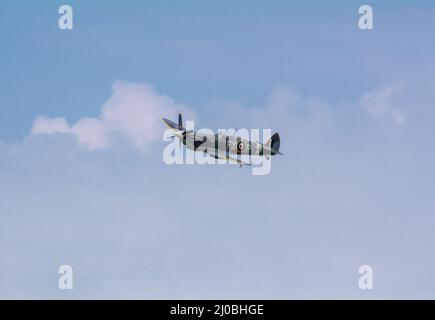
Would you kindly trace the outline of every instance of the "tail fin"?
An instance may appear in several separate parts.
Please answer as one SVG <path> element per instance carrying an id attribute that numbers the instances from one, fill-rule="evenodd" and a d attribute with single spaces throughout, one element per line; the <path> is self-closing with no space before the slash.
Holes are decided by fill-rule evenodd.
<path id="1" fill-rule="evenodd" d="M 264 144 L 271 149 L 271 155 L 279 154 L 283 155 L 281 154 L 283 153 L 279 152 L 280 144 L 280 138 L 278 133 L 276 133 L 272 135 L 272 137 Z"/>

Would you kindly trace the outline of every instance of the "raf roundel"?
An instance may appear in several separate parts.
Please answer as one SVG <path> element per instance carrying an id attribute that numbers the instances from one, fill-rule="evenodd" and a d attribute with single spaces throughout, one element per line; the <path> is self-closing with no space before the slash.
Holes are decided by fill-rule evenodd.
<path id="1" fill-rule="evenodd" d="M 237 149 L 240 153 L 241 152 L 245 149 L 245 145 L 244 143 L 240 141 L 237 145 Z"/>

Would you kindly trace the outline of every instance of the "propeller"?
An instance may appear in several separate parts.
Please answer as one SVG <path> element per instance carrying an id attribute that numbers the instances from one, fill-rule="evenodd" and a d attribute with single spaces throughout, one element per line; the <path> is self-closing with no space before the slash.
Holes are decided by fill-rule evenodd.
<path id="1" fill-rule="evenodd" d="M 181 143 L 185 140 L 186 132 L 187 131 L 183 128 L 182 117 L 181 113 L 179 113 L 178 118 L 178 129 L 181 134 L 181 137 L 177 135 L 170 136 L 172 137 L 170 138 L 175 138 L 175 136 L 177 136 L 181 147 Z"/>

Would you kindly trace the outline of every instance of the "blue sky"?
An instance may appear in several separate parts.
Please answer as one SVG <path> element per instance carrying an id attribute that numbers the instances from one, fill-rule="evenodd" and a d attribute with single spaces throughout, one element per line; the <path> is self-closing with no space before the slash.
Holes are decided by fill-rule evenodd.
<path id="1" fill-rule="evenodd" d="M 376 8 L 376 32 L 361 33 L 356 24 L 359 2 L 349 1 L 335 2 L 329 5 L 317 2 L 269 1 L 211 1 L 206 4 L 201 1 L 125 1 L 121 7 L 116 1 L 74 1 L 75 17 L 75 28 L 73 32 L 64 32 L 57 28 L 57 8 L 64 2 L 50 1 L 21 1 L 2 1 L 1 24 L 2 44 L 1 104 L 7 106 L 1 109 L 0 126 L 1 138 L 14 142 L 28 133 L 28 125 L 38 114 L 62 115 L 77 121 L 84 114 L 96 116 L 100 106 L 110 93 L 110 84 L 117 79 L 152 83 L 160 91 L 201 110 L 210 98 L 221 97 L 240 100 L 249 104 L 258 104 L 276 83 L 289 83 L 296 86 L 302 93 L 326 96 L 335 103 L 340 99 L 355 99 L 363 92 L 377 85 L 413 76 L 430 63 L 429 53 L 433 48 L 433 6 L 428 2 L 415 2 L 411 5 L 393 1 L 380 1 Z"/>
<path id="2" fill-rule="evenodd" d="M 64 31 L 57 27 L 59 1 L 1 1 L 0 20 L 0 298 L 347 298 L 433 298 L 435 293 L 434 226 L 434 99 L 435 5 L 429 1 L 370 1 L 374 11 L 374 30 L 361 31 L 358 27 L 358 7 L 368 2 L 338 0 L 328 4 L 318 1 L 125 1 L 68 1 L 74 10 L 74 30 Z M 270 175 L 262 177 L 252 176 L 249 169 L 224 166 L 168 166 L 163 163 L 160 116 L 172 116 L 181 110 L 206 128 L 269 128 L 280 132 L 283 157 L 274 158 Z M 57 267 L 63 263 L 74 267 L 76 283 L 72 293 L 57 289 Z M 374 266 L 375 290 L 358 290 L 358 266 L 365 264 Z M 53 134 L 45 123 L 38 122 L 41 116 L 51 124 L 54 118 L 62 120 Z"/>

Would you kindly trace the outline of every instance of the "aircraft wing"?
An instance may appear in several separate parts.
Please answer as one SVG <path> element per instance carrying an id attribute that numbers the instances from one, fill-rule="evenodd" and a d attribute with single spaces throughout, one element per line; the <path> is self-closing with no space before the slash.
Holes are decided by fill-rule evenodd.
<path id="1" fill-rule="evenodd" d="M 207 149 L 207 154 L 214 158 L 219 159 L 227 160 L 231 162 L 239 164 L 240 166 L 245 165 L 250 165 L 252 164 L 241 160 L 234 157 L 232 157 L 223 152 L 216 152 L 216 150 L 212 149 Z"/>

